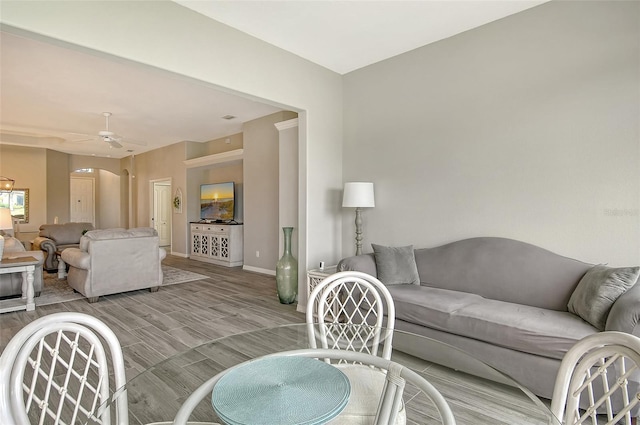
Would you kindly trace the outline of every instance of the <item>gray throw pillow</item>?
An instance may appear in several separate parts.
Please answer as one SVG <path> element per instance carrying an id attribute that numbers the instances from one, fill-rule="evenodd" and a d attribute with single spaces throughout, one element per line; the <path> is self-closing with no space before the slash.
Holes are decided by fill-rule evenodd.
<path id="1" fill-rule="evenodd" d="M 570 298 L 567 309 L 600 330 L 604 330 L 609 311 L 617 299 L 636 283 L 640 272 L 640 267 L 610 268 L 603 265 L 597 265 L 592 268 L 583 276 Z"/>
<path id="2" fill-rule="evenodd" d="M 415 259 L 413 245 L 401 247 L 389 247 L 380 245 L 372 244 L 377 271 L 378 279 L 386 285 L 409 284 L 420 285 L 420 280 Z"/>

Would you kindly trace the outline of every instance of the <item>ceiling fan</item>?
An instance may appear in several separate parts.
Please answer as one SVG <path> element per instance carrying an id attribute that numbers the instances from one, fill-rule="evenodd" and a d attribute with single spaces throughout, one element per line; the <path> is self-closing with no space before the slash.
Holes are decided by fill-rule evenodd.
<path id="1" fill-rule="evenodd" d="M 104 142 L 108 143 L 112 148 L 122 148 L 122 146 L 119 142 L 122 138 L 122 137 L 109 130 L 109 118 L 112 114 L 109 112 L 103 112 L 103 117 L 104 115 L 106 121 L 105 130 L 101 130 L 98 134 Z"/>

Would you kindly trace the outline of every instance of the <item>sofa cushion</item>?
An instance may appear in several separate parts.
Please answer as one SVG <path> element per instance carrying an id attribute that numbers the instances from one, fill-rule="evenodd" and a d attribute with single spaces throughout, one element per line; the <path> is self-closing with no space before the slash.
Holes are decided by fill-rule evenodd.
<path id="1" fill-rule="evenodd" d="M 89 241 L 94 240 L 126 239 L 140 237 L 152 237 L 157 236 L 157 231 L 152 228 L 146 228 L 140 227 L 142 228 L 123 229 L 125 228 L 117 228 L 94 230 L 87 232 L 80 240 L 79 248 L 84 251 L 88 250 Z"/>
<path id="2" fill-rule="evenodd" d="M 608 314 L 615 301 L 631 287 L 635 284 L 640 273 L 640 267 L 611 268 L 603 265 L 597 265 L 590 269 L 581 280 L 570 298 L 568 305 L 568 310 L 577 315 L 600 330 L 604 330 Z"/>
<path id="3" fill-rule="evenodd" d="M 480 237 L 453 242 L 439 247 L 416 249 L 415 256 L 421 283 L 433 287 L 478 294 L 486 298 L 567 312 L 567 305 L 572 293 L 582 277 L 593 265 L 564 257 L 530 244 L 505 238 Z"/>
<path id="4" fill-rule="evenodd" d="M 401 247 L 391 247 L 374 244 L 371 244 L 374 251 L 378 279 L 386 285 L 408 284 L 419 285 L 420 281 L 418 273 L 414 254 L 414 250 L 412 245 Z"/>
<path id="5" fill-rule="evenodd" d="M 397 319 L 435 329 L 528 353 L 557 359 L 561 359 L 568 349 L 580 339 L 597 331 L 592 326 L 571 313 L 551 310 L 483 298 L 478 295 L 423 286 L 396 286 L 388 288 L 394 299 Z"/>

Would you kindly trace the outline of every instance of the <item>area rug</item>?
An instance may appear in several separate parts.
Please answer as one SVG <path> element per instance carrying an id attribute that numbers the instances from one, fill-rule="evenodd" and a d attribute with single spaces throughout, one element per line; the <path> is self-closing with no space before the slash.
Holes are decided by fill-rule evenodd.
<path id="1" fill-rule="evenodd" d="M 72 288 L 68 285 L 66 279 L 57 279 L 57 273 L 45 273 L 43 274 L 44 280 L 44 287 L 40 296 L 35 298 L 35 302 L 36 306 L 41 306 L 76 300 L 86 298 L 78 293 L 74 292 Z M 164 276 L 163 282 L 163 286 L 188 282 L 207 278 L 207 276 L 200 274 L 168 266 L 163 265 L 162 268 Z"/>

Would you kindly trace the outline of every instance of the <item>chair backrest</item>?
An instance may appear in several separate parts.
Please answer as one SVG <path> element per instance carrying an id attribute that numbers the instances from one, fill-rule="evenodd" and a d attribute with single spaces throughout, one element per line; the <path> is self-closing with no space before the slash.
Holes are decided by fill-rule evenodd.
<path id="1" fill-rule="evenodd" d="M 99 408 L 110 398 L 110 378 L 108 363 L 113 367 L 113 389 L 122 387 L 126 382 L 122 350 L 116 335 L 102 322 L 96 318 L 82 313 L 65 312 L 47 315 L 32 322 L 23 328 L 11 339 L 0 357 L 0 416 L 9 423 L 21 424 L 36 423 L 51 423 L 68 424 L 83 423 L 91 417 L 93 423 L 112 424 L 111 410 Z M 126 391 L 118 393 L 115 403 L 115 424 L 128 425 L 128 412 Z"/>
<path id="2" fill-rule="evenodd" d="M 551 411 L 561 423 L 569 425 L 588 424 L 603 424 L 597 421 L 598 415 L 607 417 L 607 424 L 616 424 L 621 423 L 629 425 L 640 409 L 640 338 L 633 335 L 621 332 L 607 331 L 587 336 L 574 345 L 564 356 L 557 376 L 552 399 Z"/>
<path id="3" fill-rule="evenodd" d="M 386 371 L 386 383 L 383 391 L 379 398 L 378 407 L 373 425 L 386 425 L 394 423 L 402 404 L 402 397 L 406 382 L 412 384 L 427 396 L 433 403 L 440 416 L 443 425 L 455 425 L 456 421 L 446 400 L 431 383 L 417 373 L 402 365 L 383 358 L 364 353 L 343 350 L 327 349 L 302 349 L 272 354 L 264 357 L 283 356 L 300 356 L 365 364 Z M 200 402 L 204 399 L 210 400 L 211 393 L 218 381 L 231 370 L 252 361 L 250 360 L 220 373 L 207 381 L 203 384 L 187 398 L 178 412 L 174 421 L 173 425 L 186 425 L 191 414 Z"/>
<path id="4" fill-rule="evenodd" d="M 382 358 L 391 359 L 393 330 L 395 322 L 395 309 L 393 299 L 384 284 L 374 277 L 365 273 L 353 271 L 344 271 L 329 276 L 320 282 L 311 293 L 307 302 L 306 319 L 309 340 L 311 348 L 318 348 L 318 340 L 322 349 L 343 349 L 377 355 L 382 344 Z M 355 325 L 349 329 L 343 325 Z"/>

